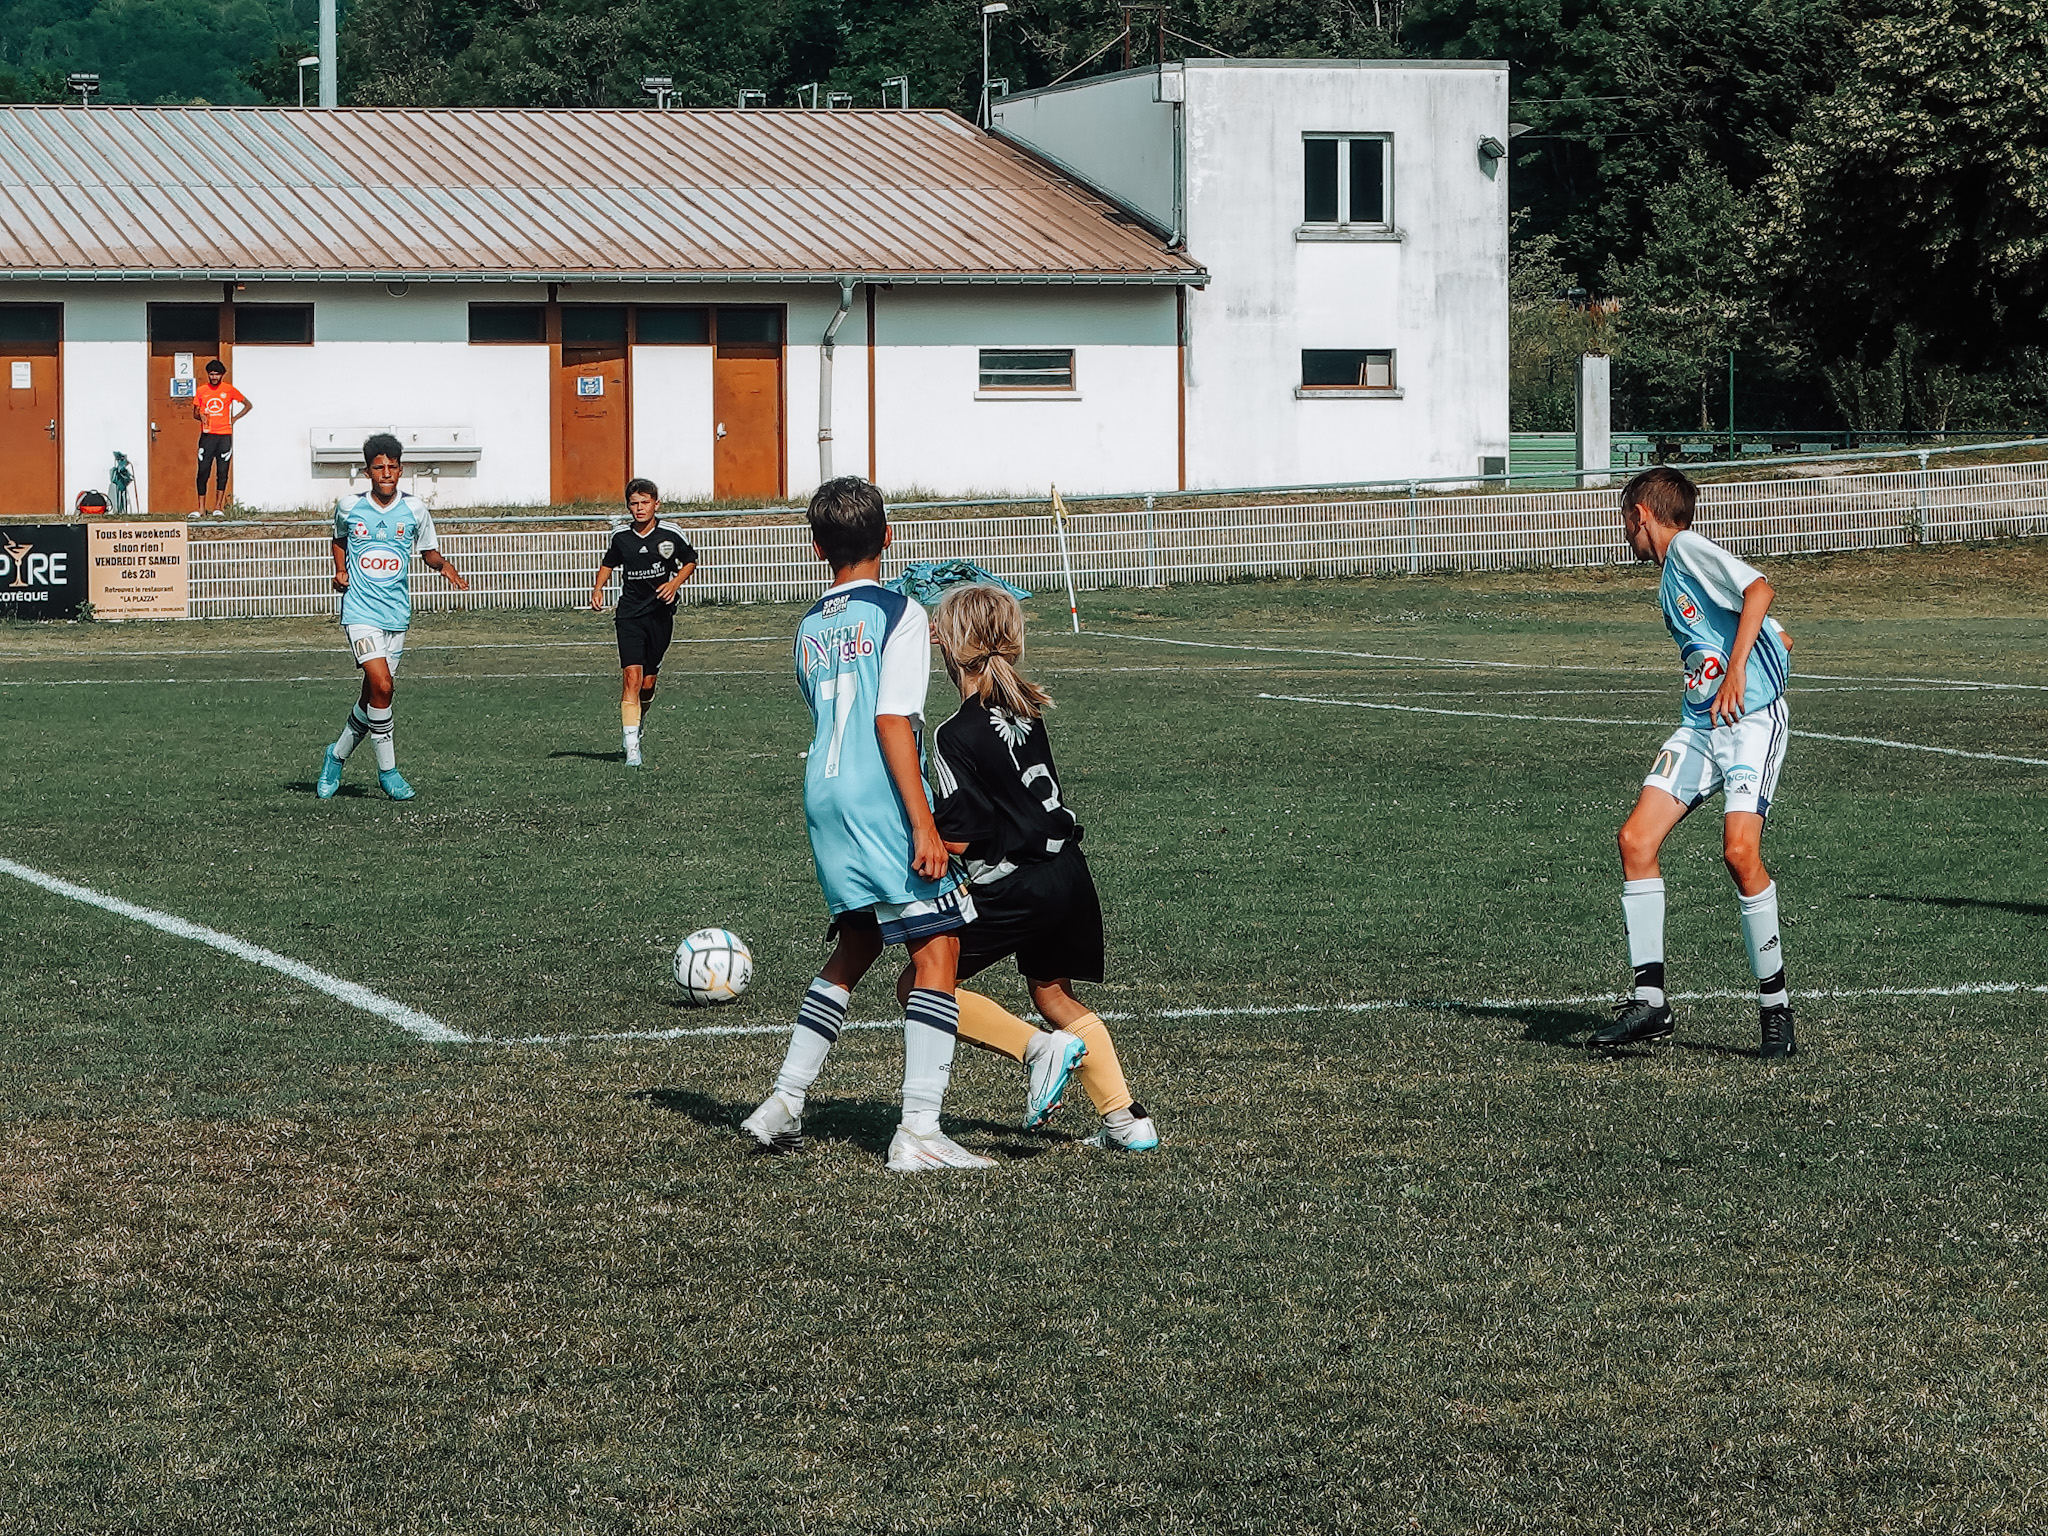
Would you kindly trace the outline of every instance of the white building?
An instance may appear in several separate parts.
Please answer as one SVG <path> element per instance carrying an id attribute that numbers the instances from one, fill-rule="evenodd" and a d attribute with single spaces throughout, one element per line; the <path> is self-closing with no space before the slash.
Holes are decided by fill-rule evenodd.
<path id="1" fill-rule="evenodd" d="M 284 509 L 323 505 L 347 482 L 368 429 L 399 430 L 418 489 L 442 506 L 616 500 L 628 475 L 649 475 L 673 498 L 764 500 L 805 494 L 828 469 L 936 492 L 1147 489 L 1476 473 L 1506 449 L 1505 201 L 1497 167 L 1477 146 L 1505 133 L 1505 72 L 1496 67 L 1190 64 L 999 101 L 993 136 L 942 112 L 556 112 L 14 107 L 0 109 L 0 356 L 10 389 L 0 420 L 0 512 L 46 514 L 108 481 L 115 451 L 131 459 L 152 515 L 194 508 L 192 382 L 217 355 L 257 409 L 236 433 L 235 494 L 247 506 Z"/>

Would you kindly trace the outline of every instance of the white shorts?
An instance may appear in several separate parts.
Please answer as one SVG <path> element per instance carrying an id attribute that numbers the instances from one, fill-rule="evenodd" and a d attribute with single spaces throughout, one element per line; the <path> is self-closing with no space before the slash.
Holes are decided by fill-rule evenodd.
<path id="1" fill-rule="evenodd" d="M 383 658 L 394 674 L 399 664 L 406 638 L 406 631 L 389 631 L 367 625 L 350 624 L 343 626 L 354 659 L 359 668 L 372 659 Z"/>
<path id="2" fill-rule="evenodd" d="M 934 898 L 922 899 L 900 904 L 882 903 L 837 914 L 827 932 L 827 941 L 836 937 L 842 928 L 877 927 L 885 945 L 907 944 L 913 940 L 962 929 L 975 920 L 976 910 L 972 896 L 965 888 L 957 888 Z"/>
<path id="3" fill-rule="evenodd" d="M 1787 701 L 1781 697 L 1765 708 L 1748 714 L 1734 724 L 1705 729 L 1683 725 L 1664 743 L 1644 784 L 1671 794 L 1691 811 L 1718 790 L 1724 791 L 1724 813 L 1741 812 L 1767 815 L 1784 762 L 1789 735 Z"/>

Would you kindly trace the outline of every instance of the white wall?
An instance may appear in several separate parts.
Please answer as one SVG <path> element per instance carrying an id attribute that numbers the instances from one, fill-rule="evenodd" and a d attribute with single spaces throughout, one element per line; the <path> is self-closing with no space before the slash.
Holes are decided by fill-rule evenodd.
<path id="1" fill-rule="evenodd" d="M 67 341 L 63 348 L 63 474 L 67 510 L 86 488 L 110 493 L 114 451 L 127 453 L 144 509 L 148 508 L 147 347 L 142 341 Z"/>
<path id="2" fill-rule="evenodd" d="M 1237 486 L 1479 474 L 1481 457 L 1507 454 L 1506 169 L 1477 154 L 1483 136 L 1507 141 L 1506 67 L 1484 62 L 1189 60 L 1180 81 L 1186 251 L 1211 274 L 1207 287 L 1188 290 L 1188 475 L 1191 486 Z M 1174 109 L 1138 95 L 1151 70 L 1036 93 L 1005 113 L 1004 128 L 1113 192 L 1131 186 L 1134 157 Z M 1398 239 L 1301 240 L 1305 133 L 1391 134 L 1390 208 Z M 1394 349 L 1400 395 L 1368 398 L 1296 397 L 1303 348 Z M 1100 131 L 1113 120 L 1128 120 L 1123 135 Z"/>
<path id="3" fill-rule="evenodd" d="M 1189 478 L 1195 484 L 1230 485 L 1478 474 L 1480 457 L 1507 453 L 1506 176 L 1477 154 L 1481 137 L 1507 138 L 1507 71 L 1498 65 L 1393 63 L 1248 65 L 1217 62 L 1186 67 L 1189 248 L 1214 274 L 1208 290 L 1190 294 Z M 1398 240 L 1319 241 L 1296 238 L 1302 219 L 1302 141 L 1312 131 L 1392 134 L 1390 196 Z M 1302 348 L 1394 348 L 1400 398 L 1295 398 Z"/>
<path id="4" fill-rule="evenodd" d="M 713 486 L 713 409 L 711 348 L 704 346 L 634 347 L 631 362 L 632 420 L 632 474 L 654 480 L 668 500 L 709 499 Z"/>

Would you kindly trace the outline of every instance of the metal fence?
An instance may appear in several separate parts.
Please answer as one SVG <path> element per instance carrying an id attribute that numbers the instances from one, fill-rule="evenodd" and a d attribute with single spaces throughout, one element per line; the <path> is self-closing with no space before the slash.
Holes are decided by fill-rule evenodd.
<path id="1" fill-rule="evenodd" d="M 1614 489 L 1293 502 L 1288 504 L 1070 513 L 1067 526 L 1076 586 L 1085 589 L 1211 582 L 1251 576 L 1330 577 L 1612 564 L 1630 558 L 1620 538 Z M 2048 461 L 1706 485 L 1702 490 L 1697 528 L 1745 557 L 1869 548 L 2048 533 Z M 441 543 L 472 584 L 463 594 L 416 568 L 414 599 L 423 610 L 569 607 L 586 601 L 607 530 L 450 532 Z M 337 610 L 325 537 L 196 540 L 191 548 L 192 617 L 318 616 Z M 783 602 L 813 597 L 823 575 L 801 522 L 692 525 L 703 564 L 683 595 L 690 602 Z M 1062 585 L 1055 522 L 1050 514 L 898 521 L 885 575 L 910 561 L 967 558 L 1033 592 Z"/>

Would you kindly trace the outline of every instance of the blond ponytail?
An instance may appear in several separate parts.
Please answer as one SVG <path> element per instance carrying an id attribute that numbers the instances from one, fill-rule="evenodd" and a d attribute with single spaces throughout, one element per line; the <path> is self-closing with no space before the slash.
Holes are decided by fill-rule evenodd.
<path id="1" fill-rule="evenodd" d="M 933 618 L 942 658 L 957 687 L 964 681 L 982 703 L 1021 718 L 1038 718 L 1051 703 L 1050 695 L 1022 675 L 1018 668 L 1023 649 L 1023 613 L 1017 600 L 1001 587 L 980 583 L 953 588 L 941 599 Z"/>

